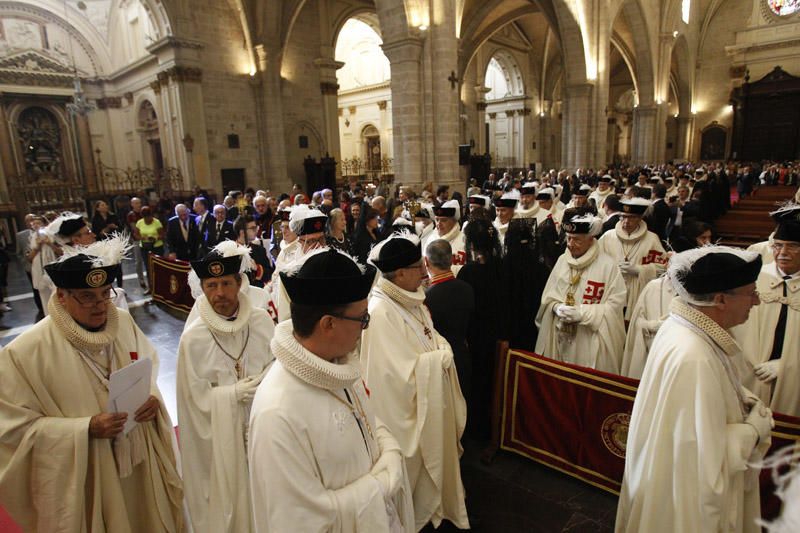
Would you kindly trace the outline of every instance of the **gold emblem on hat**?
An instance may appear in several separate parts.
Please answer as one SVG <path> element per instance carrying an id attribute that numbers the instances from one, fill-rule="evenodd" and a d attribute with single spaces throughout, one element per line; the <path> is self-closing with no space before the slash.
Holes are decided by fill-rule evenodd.
<path id="1" fill-rule="evenodd" d="M 632 212 L 631 211 L 631 206 L 629 205 L 624 204 L 623 207 L 623 212 L 628 213 Z"/>
<path id="2" fill-rule="evenodd" d="M 218 261 L 216 261 L 209 264 L 208 269 L 209 274 L 215 277 L 218 277 L 222 275 L 224 271 L 224 267 L 222 263 Z"/>
<path id="3" fill-rule="evenodd" d="M 85 280 L 87 285 L 92 288 L 100 287 L 106 284 L 107 278 L 107 274 L 105 270 L 101 269 L 94 269 L 88 273 Z"/>

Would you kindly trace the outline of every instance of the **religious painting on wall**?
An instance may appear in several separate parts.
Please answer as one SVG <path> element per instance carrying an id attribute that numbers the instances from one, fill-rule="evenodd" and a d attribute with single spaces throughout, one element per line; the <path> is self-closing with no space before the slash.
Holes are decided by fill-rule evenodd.
<path id="1" fill-rule="evenodd" d="M 42 178 L 62 179 L 63 175 L 61 148 L 61 134 L 56 116 L 46 109 L 39 107 L 29 107 L 21 113 L 17 122 L 17 131 L 19 142 L 21 143 L 26 176 L 32 181 L 37 181 Z"/>
<path id="2" fill-rule="evenodd" d="M 717 126 L 711 126 L 702 133 L 701 142 L 701 160 L 705 161 L 716 160 L 721 160 L 725 158 L 725 150 L 727 133 L 724 128 Z"/>

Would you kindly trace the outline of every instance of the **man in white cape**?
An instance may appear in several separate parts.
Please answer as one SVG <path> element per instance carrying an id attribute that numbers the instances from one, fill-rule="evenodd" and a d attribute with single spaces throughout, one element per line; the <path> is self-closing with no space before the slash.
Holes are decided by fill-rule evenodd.
<path id="1" fill-rule="evenodd" d="M 732 364 L 740 349 L 728 330 L 745 321 L 752 306 L 759 303 L 754 285 L 762 262 L 757 254 L 727 247 L 707 246 L 672 256 L 667 274 L 678 297 L 672 300 L 670 316 L 660 328 L 654 340 L 633 407 L 626 449 L 626 461 L 616 520 L 616 532 L 759 532 L 760 528 L 755 521 L 760 516 L 758 463 L 770 446 L 773 423 L 770 409 L 742 385 Z"/>
<path id="2" fill-rule="evenodd" d="M 413 495 L 416 529 L 420 529 L 431 521 L 436 528 L 445 518 L 461 529 L 469 529 L 459 462 L 463 450 L 460 441 L 466 422 L 466 406 L 454 366 L 452 349 L 447 342 L 434 328 L 431 316 L 424 304 L 425 296 L 420 284 L 426 276 L 419 241 L 414 234 L 396 234 L 374 247 L 370 254 L 370 260 L 382 273 L 368 303 L 372 326 L 362 334 L 361 363 L 376 413 L 396 437 L 406 461 Z"/>
<path id="3" fill-rule="evenodd" d="M 253 307 L 240 286 L 249 285 L 246 272 L 253 268 L 249 247 L 228 240 L 227 246 L 235 248 L 226 256 L 215 248 L 205 258 L 192 262 L 189 285 L 200 285 L 202 293 L 196 300 L 197 317 L 182 334 L 178 348 L 177 379 L 177 401 L 185 490 L 193 531 L 197 533 L 232 533 L 252 530 L 247 451 L 247 433 L 251 403 L 256 390 L 273 360 L 269 346 L 274 330 L 273 320 L 266 313 Z"/>
<path id="4" fill-rule="evenodd" d="M 625 335 L 622 311 L 625 301 L 625 285 L 615 263 L 608 257 L 601 254 L 595 238 L 602 228 L 602 220 L 591 215 L 575 216 L 561 224 L 567 236 L 567 250 L 559 258 L 551 272 L 544 290 L 536 321 L 539 332 L 536 345 L 536 353 L 559 360 L 611 373 L 618 373 Z"/>
<path id="5" fill-rule="evenodd" d="M 757 288 L 761 304 L 751 313 L 748 322 L 736 331 L 737 337 L 743 346 L 743 351 L 748 360 L 748 371 L 744 382 L 774 411 L 793 416 L 800 416 L 800 327 L 800 205 L 796 205 L 791 212 L 785 211 L 774 234 L 773 245 L 774 261 L 763 266 L 757 281 Z"/>
<path id="6" fill-rule="evenodd" d="M 415 531 L 410 489 L 400 448 L 389 431 L 374 415 L 370 397 L 361 377 L 357 347 L 362 330 L 370 325 L 366 299 L 375 276 L 374 266 L 361 267 L 348 255 L 334 249 L 325 248 L 311 252 L 295 269 L 280 275 L 291 301 L 292 318 L 279 324 L 270 345 L 276 360 L 257 390 L 251 411 L 249 456 L 255 532 L 318 531 L 352 533 L 411 533 Z"/>
<path id="7" fill-rule="evenodd" d="M 665 277 L 661 276 L 647 284 L 641 293 L 632 313 L 625 342 L 625 346 L 620 373 L 621 375 L 637 379 L 641 379 L 642 374 L 652 342 L 658 330 L 668 316 L 670 303 L 674 295 L 671 284 L 667 282 Z"/>
<path id="8" fill-rule="evenodd" d="M 273 274 L 271 290 L 272 296 L 272 307 L 277 316 L 276 322 L 280 322 L 291 318 L 290 305 L 290 300 L 282 284 L 280 273 L 293 269 L 295 264 L 311 251 L 325 245 L 325 229 L 328 217 L 318 209 L 313 209 L 305 205 L 299 205 L 292 208 L 288 226 L 292 235 L 296 235 L 296 240 L 280 253 L 276 263 L 276 268 Z"/>
<path id="9" fill-rule="evenodd" d="M 606 232 L 598 241 L 602 253 L 608 255 L 618 264 L 627 288 L 627 299 L 625 307 L 625 320 L 629 322 L 640 293 L 647 283 L 663 273 L 666 260 L 666 253 L 657 235 L 649 231 L 643 217 L 652 202 L 640 198 L 622 199 L 622 215 L 614 230 Z"/>
<path id="10" fill-rule="evenodd" d="M 537 204 L 539 208 L 535 213 L 535 217 L 537 221 L 537 225 L 540 226 L 548 219 L 552 219 L 556 229 L 559 230 L 564 211 L 563 206 L 558 202 L 554 200 L 556 193 L 554 189 L 550 187 L 546 187 L 539 190 L 536 196 Z"/>
<path id="11" fill-rule="evenodd" d="M 433 207 L 435 218 L 435 230 L 427 234 L 422 244 L 424 246 L 437 239 L 444 239 L 450 243 L 453 254 L 453 274 L 457 275 L 462 266 L 466 264 L 466 257 L 464 236 L 459 226 L 459 221 L 461 214 L 460 205 L 457 200 L 448 200 L 439 207 Z"/>
<path id="12" fill-rule="evenodd" d="M 520 189 L 520 201 L 515 210 L 514 214 L 514 218 L 536 218 L 537 213 L 540 209 L 536 199 L 537 184 L 534 182 L 527 182 L 522 185 Z"/>
<path id="13" fill-rule="evenodd" d="M 0 351 L 0 501 L 11 516 L 25 531 L 56 533 L 86 532 L 131 533 L 146 531 L 184 532 L 182 483 L 176 466 L 177 456 L 172 425 L 156 385 L 158 359 L 156 351 L 128 313 L 113 306 L 111 281 L 119 274 L 120 264 L 128 246 L 126 238 L 114 237 L 83 248 L 67 248 L 59 260 L 45 267 L 57 290 L 49 301 L 49 315 Z M 145 358 L 153 361 L 149 398 L 133 413 L 107 413 L 110 374 Z M 128 419 L 137 422 L 128 433 L 122 432 Z"/>
<path id="14" fill-rule="evenodd" d="M 598 179 L 597 187 L 589 196 L 589 200 L 594 202 L 599 216 L 603 219 L 605 218 L 605 212 L 604 208 L 606 199 L 615 192 L 611 184 L 613 180 L 610 175 L 607 174 L 602 176 Z"/>

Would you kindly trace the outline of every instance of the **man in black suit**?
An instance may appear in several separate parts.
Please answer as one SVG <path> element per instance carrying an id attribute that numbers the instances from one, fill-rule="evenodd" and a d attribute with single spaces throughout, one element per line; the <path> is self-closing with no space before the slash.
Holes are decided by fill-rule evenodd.
<path id="1" fill-rule="evenodd" d="M 662 241 L 666 240 L 668 226 L 672 216 L 671 210 L 665 201 L 666 195 L 666 186 L 660 183 L 653 186 L 653 197 L 652 212 L 646 221 L 648 224 L 648 229 L 657 235 Z"/>
<path id="2" fill-rule="evenodd" d="M 232 222 L 227 219 L 228 213 L 224 205 L 219 204 L 214 207 L 213 213 L 214 218 L 209 224 L 206 236 L 205 246 L 209 250 L 221 242 L 228 240 L 235 240 L 236 238 Z"/>
<path id="3" fill-rule="evenodd" d="M 200 237 L 199 242 L 199 248 L 198 257 L 206 257 L 208 250 L 205 245 L 208 227 L 213 220 L 213 215 L 208 210 L 208 200 L 203 197 L 195 197 L 193 204 L 193 209 L 195 221 L 198 228 L 198 232 Z"/>
<path id="4" fill-rule="evenodd" d="M 449 343 L 453 350 L 457 373 L 462 392 L 466 400 L 471 387 L 471 377 L 472 373 L 471 360 L 466 338 L 470 320 L 475 308 L 474 292 L 471 286 L 464 281 L 455 278 L 451 270 L 452 260 L 452 250 L 448 240 L 438 239 L 430 242 L 425 250 L 425 264 L 430 276 L 430 284 L 426 291 L 425 303 L 431 314 L 434 327 Z"/>
<path id="5" fill-rule="evenodd" d="M 190 261 L 196 259 L 197 255 L 200 238 L 199 232 L 194 218 L 185 204 L 177 204 L 175 208 L 176 215 L 169 219 L 167 226 L 166 240 L 169 247 L 169 258 Z"/>
<path id="6" fill-rule="evenodd" d="M 263 287 L 271 278 L 274 268 L 268 257 L 267 251 L 258 235 L 258 226 L 254 218 L 249 215 L 241 215 L 233 222 L 233 229 L 238 243 L 249 247 L 251 251 L 251 257 L 256 265 L 255 269 L 248 271 L 247 275 L 250 284 L 259 287 Z"/>

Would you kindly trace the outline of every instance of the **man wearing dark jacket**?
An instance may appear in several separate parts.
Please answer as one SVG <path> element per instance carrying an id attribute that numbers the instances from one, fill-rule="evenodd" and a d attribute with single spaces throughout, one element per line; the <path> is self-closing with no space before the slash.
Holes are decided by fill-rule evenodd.
<path id="1" fill-rule="evenodd" d="M 466 400 L 471 387 L 471 361 L 466 339 L 470 318 L 474 310 L 475 304 L 473 289 L 468 283 L 455 278 L 451 270 L 452 260 L 452 250 L 449 242 L 443 239 L 437 239 L 428 244 L 425 250 L 425 264 L 430 276 L 430 284 L 426 291 L 425 303 L 431 314 L 434 327 L 449 343 L 453 351 L 457 374 L 462 392 Z"/>
<path id="2" fill-rule="evenodd" d="M 228 214 L 224 205 L 219 204 L 214 207 L 214 220 L 209 223 L 206 238 L 206 249 L 209 250 L 218 244 L 226 240 L 236 240 L 236 235 L 233 228 L 233 223 L 226 218 Z"/>
<path id="3" fill-rule="evenodd" d="M 666 194 L 666 187 L 662 184 L 658 184 L 653 187 L 653 197 L 652 212 L 646 221 L 648 224 L 648 229 L 657 235 L 663 242 L 666 238 L 667 230 L 671 217 L 671 211 L 665 200 Z"/>
<path id="4" fill-rule="evenodd" d="M 194 217 L 190 215 L 188 207 L 184 204 L 178 204 L 175 208 L 175 216 L 169 219 L 167 226 L 166 240 L 169 247 L 170 258 L 186 261 L 194 260 L 198 251 L 199 241 L 199 232 Z"/>

